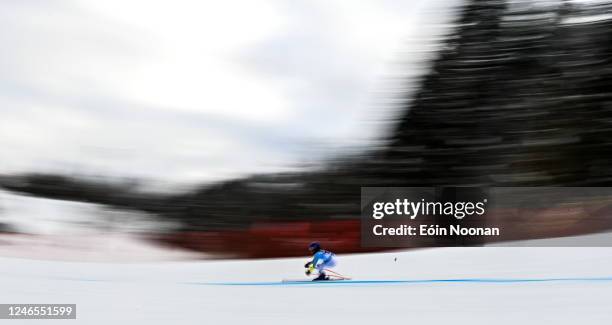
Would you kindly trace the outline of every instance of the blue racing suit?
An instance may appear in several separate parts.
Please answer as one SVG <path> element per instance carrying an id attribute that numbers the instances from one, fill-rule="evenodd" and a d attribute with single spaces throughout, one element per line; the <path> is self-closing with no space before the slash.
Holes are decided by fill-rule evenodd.
<path id="1" fill-rule="evenodd" d="M 331 252 L 321 249 L 313 255 L 313 259 L 311 263 L 313 267 L 317 270 L 319 274 L 324 274 L 324 268 L 331 268 L 336 266 L 336 261 L 335 254 Z"/>

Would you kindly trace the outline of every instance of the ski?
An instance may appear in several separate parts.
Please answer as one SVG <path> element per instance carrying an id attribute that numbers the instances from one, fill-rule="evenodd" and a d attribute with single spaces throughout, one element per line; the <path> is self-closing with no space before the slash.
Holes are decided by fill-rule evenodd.
<path id="1" fill-rule="evenodd" d="M 332 282 L 343 281 L 347 281 L 350 279 L 336 278 L 335 279 L 331 279 L 318 281 L 309 280 L 299 279 L 283 279 L 282 278 L 281 283 L 321 283 Z"/>
<path id="2" fill-rule="evenodd" d="M 333 277 L 342 280 L 351 280 L 351 277 L 348 277 L 334 271 L 333 270 L 325 269 L 325 273 L 326 271 L 328 273 L 328 277 Z"/>

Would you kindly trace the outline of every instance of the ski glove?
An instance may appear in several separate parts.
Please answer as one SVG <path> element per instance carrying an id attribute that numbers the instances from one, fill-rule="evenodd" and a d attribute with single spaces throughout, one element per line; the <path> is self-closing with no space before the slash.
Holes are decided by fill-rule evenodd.
<path id="1" fill-rule="evenodd" d="M 314 265 L 311 264 L 313 263 L 309 263 L 309 264 L 306 271 L 306 275 L 310 275 L 314 270 Z"/>

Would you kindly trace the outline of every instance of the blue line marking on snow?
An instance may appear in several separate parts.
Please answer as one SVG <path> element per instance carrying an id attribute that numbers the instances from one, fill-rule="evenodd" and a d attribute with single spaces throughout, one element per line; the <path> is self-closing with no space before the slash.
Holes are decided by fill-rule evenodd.
<path id="1" fill-rule="evenodd" d="M 596 277 L 590 278 L 586 277 L 582 278 L 577 277 L 575 278 L 518 278 L 514 279 L 510 278 L 470 278 L 448 279 L 403 280 L 350 280 L 328 281 L 310 281 L 306 280 L 302 281 L 270 282 L 189 282 L 185 284 L 202 285 L 227 286 L 286 286 L 315 285 L 331 286 L 338 285 L 348 286 L 353 285 L 374 285 L 378 284 L 385 285 L 410 284 L 433 284 L 456 283 L 488 283 L 492 284 L 515 283 L 532 283 L 555 282 L 612 282 L 612 277 Z"/>

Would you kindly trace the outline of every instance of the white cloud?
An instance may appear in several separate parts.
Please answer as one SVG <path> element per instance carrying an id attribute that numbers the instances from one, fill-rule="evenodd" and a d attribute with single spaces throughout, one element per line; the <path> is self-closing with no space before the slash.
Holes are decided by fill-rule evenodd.
<path id="1" fill-rule="evenodd" d="M 427 36 L 441 31 L 430 22 L 448 20 L 449 14 L 427 12 L 448 7 L 444 2 L 428 1 L 243 1 L 159 1 L 114 0 L 86 2 L 66 1 L 24 1 L 0 2 L 0 117 L 0 172 L 39 171 L 72 172 L 156 178 L 180 182 L 219 179 L 252 173 L 277 171 L 329 153 L 338 147 L 362 143 L 380 132 L 363 121 L 385 118 L 373 104 L 381 79 L 390 75 L 388 65 L 408 43 L 411 51 L 426 43 Z M 412 65 L 425 58 L 423 54 L 412 59 Z"/>

